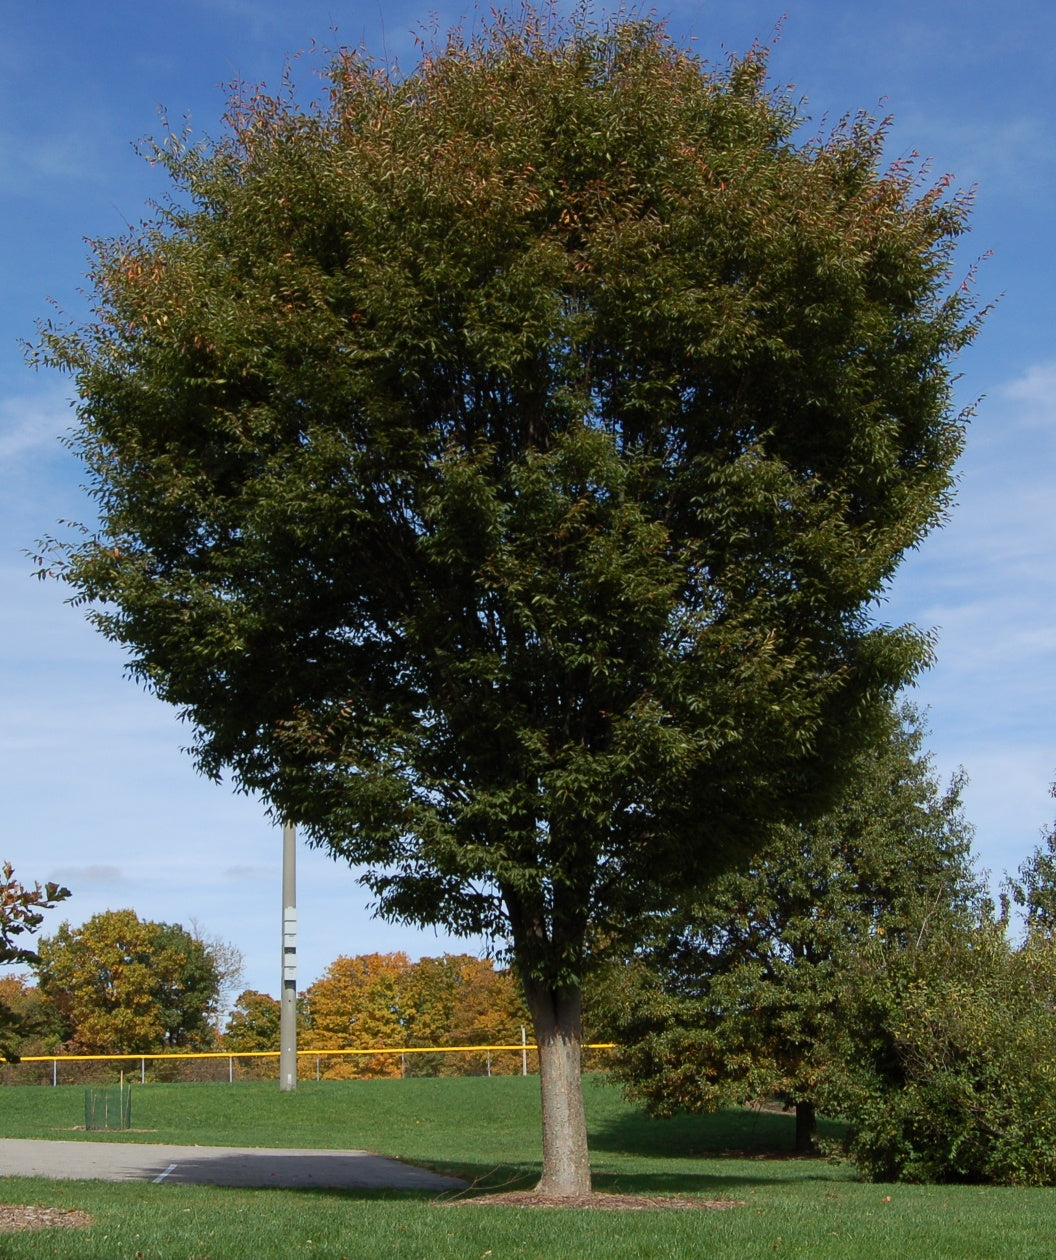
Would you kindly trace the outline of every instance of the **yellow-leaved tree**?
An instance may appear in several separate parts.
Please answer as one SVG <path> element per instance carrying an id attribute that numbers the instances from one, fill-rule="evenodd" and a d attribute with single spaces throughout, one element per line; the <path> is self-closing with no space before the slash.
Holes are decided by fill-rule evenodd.
<path id="1" fill-rule="evenodd" d="M 467 955 L 448 955 L 411 962 L 404 952 L 338 957 L 304 993 L 307 1022 L 302 1047 L 317 1050 L 378 1049 L 412 1051 L 402 1056 L 393 1054 L 343 1056 L 321 1061 L 321 1072 L 334 1079 L 369 1075 L 442 1074 L 491 1070 L 511 1070 L 514 1056 L 489 1056 L 487 1052 L 429 1055 L 431 1048 L 517 1044 L 529 1019 L 518 984 L 509 972 L 497 971 L 491 961 Z"/>
<path id="2" fill-rule="evenodd" d="M 222 976 L 208 945 L 179 925 L 141 920 L 131 908 L 97 914 L 77 929 L 64 922 L 55 934 L 39 942 L 39 983 L 41 991 L 62 1022 L 64 1041 L 69 1050 L 82 1053 L 144 1053 L 180 1049 L 204 1049 L 212 1046 L 216 1037 L 212 1019 L 217 1007 Z"/>

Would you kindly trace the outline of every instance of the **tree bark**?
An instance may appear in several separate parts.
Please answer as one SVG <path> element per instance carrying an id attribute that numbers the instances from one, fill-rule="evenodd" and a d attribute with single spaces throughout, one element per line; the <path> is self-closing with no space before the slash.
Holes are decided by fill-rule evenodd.
<path id="1" fill-rule="evenodd" d="M 581 1075 L 581 994 L 578 988 L 557 990 L 529 981 L 525 988 L 539 1050 L 542 1120 L 543 1172 L 535 1191 L 540 1194 L 578 1198 L 591 1193 L 591 1179 Z"/>
<path id="2" fill-rule="evenodd" d="M 817 1126 L 815 1108 L 811 1101 L 796 1101 L 795 1151 L 799 1154 L 809 1154 L 816 1152 L 816 1138 Z"/>

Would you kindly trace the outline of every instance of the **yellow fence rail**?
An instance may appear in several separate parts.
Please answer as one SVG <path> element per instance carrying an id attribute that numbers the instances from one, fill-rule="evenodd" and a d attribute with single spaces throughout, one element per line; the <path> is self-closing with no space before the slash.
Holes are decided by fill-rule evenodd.
<path id="1" fill-rule="evenodd" d="M 20 1056 L 20 1063 L 43 1063 L 52 1065 L 52 1085 L 58 1085 L 59 1065 L 65 1063 L 113 1062 L 139 1064 L 140 1083 L 147 1084 L 146 1065 L 189 1060 L 228 1060 L 228 1080 L 234 1083 L 234 1065 L 236 1060 L 251 1059 L 279 1059 L 279 1050 L 257 1051 L 219 1050 L 215 1051 L 181 1052 L 35 1055 Z M 474 1053 L 485 1055 L 490 1068 L 491 1053 L 516 1052 L 522 1056 L 522 1075 L 528 1075 L 527 1055 L 539 1051 L 535 1043 L 524 1041 L 511 1044 L 410 1047 L 329 1048 L 325 1047 L 298 1049 L 297 1059 L 315 1059 L 316 1079 L 319 1079 L 319 1064 L 322 1059 L 359 1056 L 363 1057 L 433 1055 Z M 583 1045 L 582 1050 L 609 1050 L 615 1048 L 615 1043 L 588 1043 Z"/>

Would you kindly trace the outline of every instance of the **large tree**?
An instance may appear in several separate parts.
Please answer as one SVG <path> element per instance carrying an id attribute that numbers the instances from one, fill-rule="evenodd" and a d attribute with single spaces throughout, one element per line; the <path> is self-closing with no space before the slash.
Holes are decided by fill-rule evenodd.
<path id="1" fill-rule="evenodd" d="M 775 1095 L 796 1109 L 796 1148 L 804 1153 L 814 1146 L 818 1092 L 831 1076 L 845 1040 L 836 1034 L 846 1014 L 848 981 L 879 940 L 890 951 L 903 949 L 926 933 L 942 938 L 975 924 L 984 895 L 971 853 L 971 831 L 962 814 L 959 775 L 943 790 L 923 749 L 920 717 L 909 707 L 893 711 L 883 739 L 861 753 L 841 798 L 822 816 L 805 824 L 777 826 L 748 865 L 727 872 L 656 924 L 652 941 L 643 943 L 615 983 L 597 986 L 609 1035 L 620 1044 L 613 1063 L 616 1076 L 656 1114 L 703 1110 Z"/>
<path id="2" fill-rule="evenodd" d="M 767 87 L 761 54 L 717 71 L 676 46 L 650 21 L 543 31 L 530 15 L 523 23 L 500 18 L 470 43 L 456 35 L 404 77 L 351 51 L 335 56 L 324 101 L 302 108 L 292 94 L 242 93 L 216 141 L 157 148 L 177 191 L 142 231 L 95 246 L 95 320 L 80 329 L 44 330 L 43 357 L 73 373 L 81 399 L 75 444 L 90 472 L 101 523 L 54 559 L 105 634 L 127 646 L 133 671 L 191 720 L 199 767 L 259 793 L 336 855 L 363 866 L 381 914 L 505 940 L 525 990 L 541 1052 L 545 1191 L 577 1195 L 590 1187 L 579 1073 L 580 988 L 592 943 L 625 941 L 641 915 L 740 859 L 776 819 L 820 807 L 889 695 L 927 656 L 920 635 L 875 624 L 869 606 L 944 509 L 963 427 L 950 410 L 950 360 L 975 328 L 967 289 L 946 285 L 967 205 L 902 165 L 883 168 L 883 129 L 855 118 L 826 138 L 799 142 L 794 108 Z"/>
<path id="3" fill-rule="evenodd" d="M 64 922 L 53 936 L 40 939 L 38 969 L 40 991 L 62 1019 L 67 1048 L 84 1053 L 129 1053 L 211 1048 L 215 1040 L 214 1020 L 221 982 L 220 969 L 207 944 L 180 925 L 142 920 L 129 909 L 97 913 L 77 929 Z"/>

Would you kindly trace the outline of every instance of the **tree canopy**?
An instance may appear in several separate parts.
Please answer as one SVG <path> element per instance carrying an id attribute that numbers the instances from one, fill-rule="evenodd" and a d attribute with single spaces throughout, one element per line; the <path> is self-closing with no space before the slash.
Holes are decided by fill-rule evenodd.
<path id="1" fill-rule="evenodd" d="M 53 936 L 40 939 L 38 974 L 39 989 L 63 1021 L 63 1038 L 68 1049 L 83 1053 L 124 1053 L 211 1048 L 216 1034 L 211 1021 L 218 1002 L 221 977 L 208 945 L 179 925 L 142 920 L 130 909 L 97 913 L 77 929 L 64 922 Z"/>
<path id="2" fill-rule="evenodd" d="M 312 1050 L 515 1044 L 529 1019 L 514 978 L 507 971 L 496 970 L 492 961 L 467 955 L 426 956 L 413 963 L 403 952 L 338 957 L 304 993 L 305 1024 L 302 1046 Z M 412 1074 L 425 1068 L 434 1073 L 458 1072 L 471 1064 L 466 1059 L 447 1054 L 423 1061 L 417 1055 L 408 1065 L 391 1055 L 372 1057 L 350 1056 L 336 1060 L 327 1067 L 327 1077 L 345 1077 Z"/>
<path id="3" fill-rule="evenodd" d="M 242 991 L 232 1005 L 227 1018 L 220 1043 L 223 1049 L 233 1052 L 276 1052 L 280 1049 L 281 1023 L 281 1003 L 268 994 L 249 989 Z M 265 1058 L 242 1063 L 242 1072 L 252 1077 L 275 1080 L 275 1063 Z"/>
<path id="4" fill-rule="evenodd" d="M 970 295 L 947 281 L 968 205 L 905 165 L 883 166 L 883 129 L 863 117 L 804 142 L 790 101 L 767 88 L 761 52 L 716 69 L 676 46 L 649 20 L 545 29 L 532 17 L 497 19 L 469 42 L 456 34 L 405 77 L 348 50 L 332 57 L 326 99 L 304 108 L 291 93 L 242 92 L 220 138 L 194 145 L 172 137 L 152 154 L 173 176 L 174 199 L 139 231 L 94 246 L 95 319 L 80 329 L 44 329 L 43 357 L 74 374 L 80 398 L 75 445 L 88 468 L 101 523 L 54 559 L 103 632 L 128 647 L 132 670 L 191 720 L 198 766 L 263 796 L 334 854 L 361 865 L 382 914 L 508 941 L 542 1048 L 545 1188 L 578 1195 L 590 1183 L 578 1082 L 579 988 L 591 947 L 632 937 L 640 915 L 741 859 L 777 820 L 820 808 L 892 693 L 928 655 L 922 635 L 878 623 L 870 611 L 900 559 L 942 516 L 963 428 L 950 406 L 950 361 L 976 328 Z"/>

